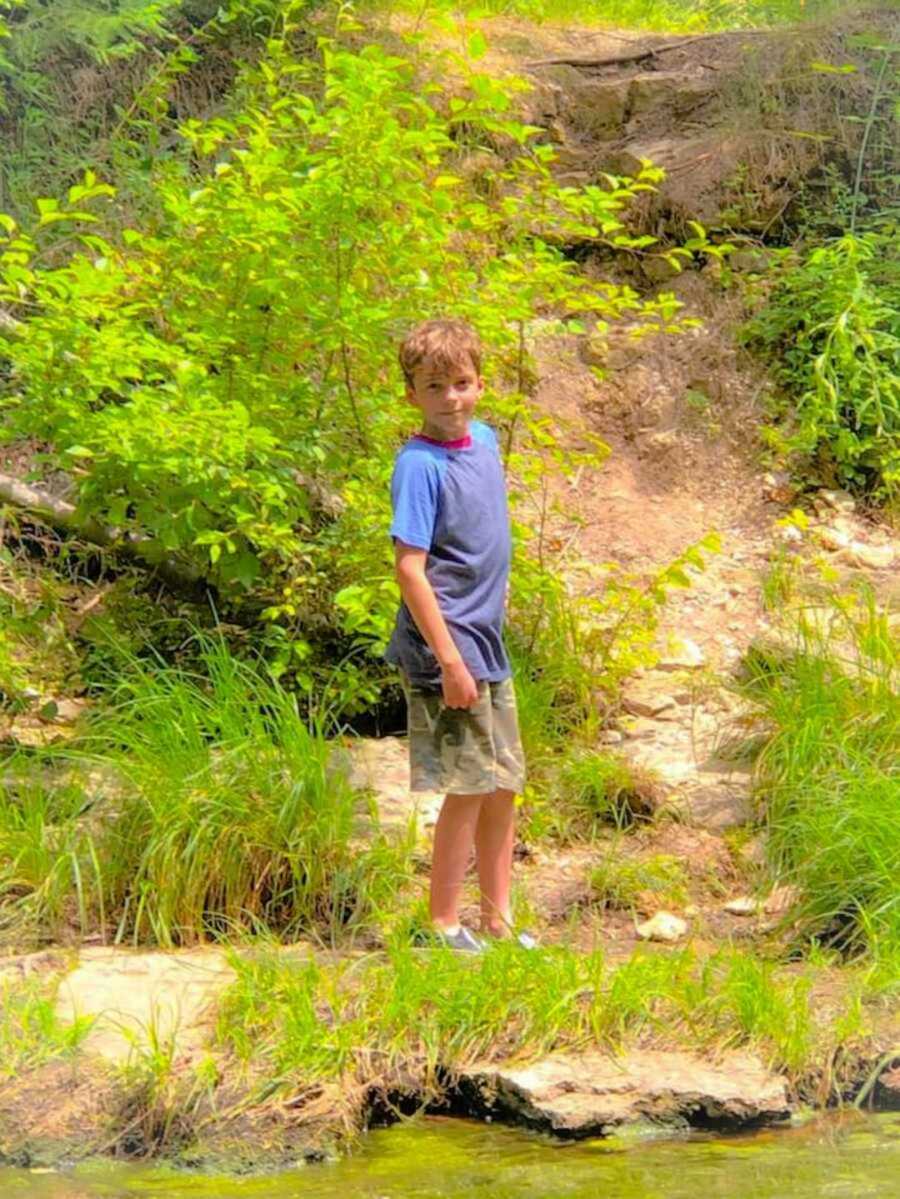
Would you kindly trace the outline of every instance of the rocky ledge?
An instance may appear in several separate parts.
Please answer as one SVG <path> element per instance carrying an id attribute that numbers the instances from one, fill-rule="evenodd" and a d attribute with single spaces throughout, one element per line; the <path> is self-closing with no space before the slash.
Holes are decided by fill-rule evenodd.
<path id="1" fill-rule="evenodd" d="M 629 1124 L 652 1122 L 670 1127 L 695 1127 L 728 1130 L 782 1122 L 791 1116 L 787 1079 L 767 1070 L 757 1058 L 743 1053 L 727 1053 L 710 1062 L 687 1052 L 636 1050 L 615 1056 L 594 1051 L 578 1055 L 555 1055 L 520 1068 L 490 1065 L 472 1067 L 459 1078 L 456 1089 L 463 1108 L 566 1138 L 606 1136 Z"/>

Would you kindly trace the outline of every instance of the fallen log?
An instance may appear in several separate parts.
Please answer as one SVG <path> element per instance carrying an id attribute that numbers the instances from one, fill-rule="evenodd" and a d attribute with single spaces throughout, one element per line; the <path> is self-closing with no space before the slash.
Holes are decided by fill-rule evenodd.
<path id="1" fill-rule="evenodd" d="M 195 591 L 205 580 L 201 572 L 167 554 L 161 554 L 149 538 L 126 533 L 116 527 L 105 525 L 91 518 L 79 518 L 75 505 L 23 482 L 13 476 L 0 472 L 0 500 L 42 519 L 56 529 L 74 536 L 92 545 L 109 549 L 127 559 L 147 566 L 173 587 Z"/>
<path id="2" fill-rule="evenodd" d="M 723 37 L 771 35 L 772 30 L 741 30 L 739 31 L 721 31 L 697 35 L 674 42 L 654 46 L 630 53 L 603 57 L 557 57 L 530 61 L 525 65 L 529 68 L 562 65 L 586 68 L 624 65 L 643 62 L 664 53 L 673 51 L 700 42 Z"/>

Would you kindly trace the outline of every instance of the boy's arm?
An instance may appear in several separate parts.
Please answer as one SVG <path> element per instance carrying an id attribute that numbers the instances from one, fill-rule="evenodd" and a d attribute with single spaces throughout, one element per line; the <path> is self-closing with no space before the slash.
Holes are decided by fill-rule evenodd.
<path id="1" fill-rule="evenodd" d="M 476 684 L 453 641 L 434 592 L 425 572 L 427 551 L 406 545 L 398 540 L 395 544 L 395 572 L 403 599 L 423 637 L 434 653 L 441 667 L 443 698 L 449 708 L 468 708 L 474 704 L 478 694 Z"/>

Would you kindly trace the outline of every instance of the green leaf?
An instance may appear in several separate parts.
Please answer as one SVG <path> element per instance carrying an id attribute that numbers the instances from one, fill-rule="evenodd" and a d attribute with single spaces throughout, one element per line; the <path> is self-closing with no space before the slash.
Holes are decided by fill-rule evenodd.
<path id="1" fill-rule="evenodd" d="M 483 33 L 479 30 L 475 30 L 471 35 L 468 42 L 468 53 L 469 57 L 475 60 L 479 60 L 484 57 L 487 50 L 487 43 Z"/>

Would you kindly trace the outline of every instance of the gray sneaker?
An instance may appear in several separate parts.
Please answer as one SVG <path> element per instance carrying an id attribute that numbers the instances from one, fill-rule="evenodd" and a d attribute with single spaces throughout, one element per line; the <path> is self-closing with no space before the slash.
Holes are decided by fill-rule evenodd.
<path id="1" fill-rule="evenodd" d="M 451 934 L 435 928 L 434 934 L 442 944 L 451 949 L 463 952 L 476 954 L 484 952 L 484 945 L 472 933 L 469 929 L 461 925 L 455 933 Z"/>

